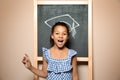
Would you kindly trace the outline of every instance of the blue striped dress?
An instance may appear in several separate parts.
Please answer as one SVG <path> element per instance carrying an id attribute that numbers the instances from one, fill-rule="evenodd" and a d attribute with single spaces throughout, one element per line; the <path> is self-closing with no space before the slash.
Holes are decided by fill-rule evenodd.
<path id="1" fill-rule="evenodd" d="M 46 62 L 47 60 L 48 66 L 47 67 L 48 75 L 47 80 L 72 80 L 72 68 L 71 61 L 72 57 L 76 55 L 77 53 L 75 50 L 71 49 L 69 49 L 68 56 L 67 58 L 58 60 L 56 59 L 51 58 L 50 55 L 50 50 L 46 48 L 42 48 L 43 53 L 43 57 L 44 55 Z"/>

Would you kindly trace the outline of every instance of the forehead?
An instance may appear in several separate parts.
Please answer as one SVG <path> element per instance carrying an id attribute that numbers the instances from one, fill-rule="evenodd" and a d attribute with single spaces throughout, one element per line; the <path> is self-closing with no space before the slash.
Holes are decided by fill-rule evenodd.
<path id="1" fill-rule="evenodd" d="M 54 31 L 59 30 L 67 31 L 67 28 L 66 27 L 61 25 L 57 25 L 56 27 L 55 25 Z"/>

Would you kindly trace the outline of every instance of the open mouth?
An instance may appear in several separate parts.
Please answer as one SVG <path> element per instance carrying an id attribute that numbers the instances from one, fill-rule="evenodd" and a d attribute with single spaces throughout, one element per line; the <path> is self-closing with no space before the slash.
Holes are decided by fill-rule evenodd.
<path id="1" fill-rule="evenodd" d="M 65 40 L 58 40 L 58 41 L 61 45 L 64 41 Z"/>
<path id="2" fill-rule="evenodd" d="M 65 40 L 58 40 L 58 42 L 63 42 Z"/>

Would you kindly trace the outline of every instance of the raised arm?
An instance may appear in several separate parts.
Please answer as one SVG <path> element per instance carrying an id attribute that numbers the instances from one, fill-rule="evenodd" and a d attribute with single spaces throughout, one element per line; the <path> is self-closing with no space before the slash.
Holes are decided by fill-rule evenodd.
<path id="1" fill-rule="evenodd" d="M 79 80 L 78 73 L 77 61 L 77 57 L 75 56 L 73 56 L 72 61 L 72 67 L 73 67 L 72 71 L 72 75 L 73 79 L 71 80 Z"/>
<path id="2" fill-rule="evenodd" d="M 43 60 L 42 69 L 41 70 L 37 69 L 33 66 L 32 65 L 30 60 L 27 54 L 25 54 L 25 56 L 23 58 L 22 62 L 25 66 L 25 67 L 35 74 L 40 77 L 45 77 L 43 78 L 47 77 L 48 73 L 47 72 L 47 63 L 45 59 L 44 58 L 43 56 Z"/>

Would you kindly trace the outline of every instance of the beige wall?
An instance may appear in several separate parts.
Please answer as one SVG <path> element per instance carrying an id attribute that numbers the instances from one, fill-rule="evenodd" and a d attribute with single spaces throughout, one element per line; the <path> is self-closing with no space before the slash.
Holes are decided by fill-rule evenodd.
<path id="1" fill-rule="evenodd" d="M 31 72 L 24 68 L 23 64 L 21 62 L 24 53 L 28 53 L 30 57 L 32 62 L 33 62 L 33 32 L 33 0 L 0 0 L 0 80 L 33 80 L 33 75 Z M 93 62 L 94 64 L 93 68 L 94 76 L 94 80 L 120 80 L 120 61 L 119 63 L 120 57 L 120 35 L 119 37 L 120 31 L 120 0 L 93 0 L 93 54 L 94 58 Z M 87 78 L 83 76 L 86 75 L 87 71 L 87 66 L 82 64 L 79 68 L 80 76 L 83 78 L 80 80 L 87 80 Z"/>
<path id="2" fill-rule="evenodd" d="M 94 0 L 93 3 L 93 40 L 94 62 L 94 80 L 120 80 L 120 48 L 120 30 L 120 0 Z"/>

